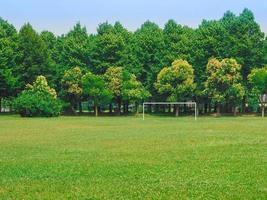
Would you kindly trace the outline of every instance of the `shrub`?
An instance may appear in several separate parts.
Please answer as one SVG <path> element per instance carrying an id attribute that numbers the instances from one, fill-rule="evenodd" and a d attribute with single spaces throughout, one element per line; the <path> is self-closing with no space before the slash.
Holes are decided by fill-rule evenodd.
<path id="1" fill-rule="evenodd" d="M 33 85 L 28 84 L 25 90 L 21 92 L 14 102 L 14 107 L 15 111 L 19 113 L 21 116 L 26 117 L 31 117 L 40 116 L 49 117 L 58 116 L 61 112 L 62 106 L 61 102 L 57 99 L 57 95 L 55 90 L 49 87 L 46 78 L 43 76 L 38 76 L 36 80 L 33 84 Z"/>

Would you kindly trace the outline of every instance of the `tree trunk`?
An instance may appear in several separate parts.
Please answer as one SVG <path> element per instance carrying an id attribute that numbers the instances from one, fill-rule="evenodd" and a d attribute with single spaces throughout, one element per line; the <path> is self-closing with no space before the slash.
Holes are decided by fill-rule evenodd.
<path id="1" fill-rule="evenodd" d="M 152 105 L 150 103 L 148 106 L 148 113 L 152 113 Z"/>
<path id="2" fill-rule="evenodd" d="M 204 103 L 204 113 L 205 115 L 208 111 L 208 104 L 206 103 Z"/>
<path id="3" fill-rule="evenodd" d="M 175 116 L 178 117 L 179 115 L 179 106 L 177 104 L 175 107 Z"/>
<path id="4" fill-rule="evenodd" d="M 123 113 L 126 114 L 126 103 L 123 103 Z"/>
<path id="5" fill-rule="evenodd" d="M 140 113 L 139 112 L 139 108 L 138 110 L 139 106 L 139 105 L 136 101 L 135 105 L 136 109 L 136 114 Z"/>
<path id="6" fill-rule="evenodd" d="M 117 102 L 118 106 L 117 104 L 118 107 L 117 110 L 117 115 L 120 115 L 121 113 L 121 100 L 122 99 L 118 98 Z"/>
<path id="7" fill-rule="evenodd" d="M 128 115 L 129 111 L 129 103 L 127 101 L 126 106 L 126 112 Z"/>
<path id="8" fill-rule="evenodd" d="M 242 100 L 241 112 L 244 113 L 246 112 L 246 97 L 244 96 Z"/>
<path id="9" fill-rule="evenodd" d="M 0 98 L 0 114 L 2 111 L 2 98 Z"/>
<path id="10" fill-rule="evenodd" d="M 109 113 L 112 114 L 112 108 L 113 110 L 112 105 L 110 102 L 109 107 Z"/>
<path id="11" fill-rule="evenodd" d="M 95 112 L 95 116 L 98 117 L 98 107 L 95 103 L 94 108 Z"/>
<path id="12" fill-rule="evenodd" d="M 261 109 L 262 113 L 262 117 L 266 116 L 265 115 L 265 106 L 266 105 L 262 104 Z"/>
<path id="13" fill-rule="evenodd" d="M 208 112 L 211 113 L 212 108 L 211 107 L 211 103 L 208 103 Z"/>
<path id="14" fill-rule="evenodd" d="M 216 113 L 217 116 L 220 116 L 221 115 L 220 110 L 220 104 L 217 104 Z"/>
<path id="15" fill-rule="evenodd" d="M 82 111 L 82 103 L 79 99 L 78 107 L 79 105 L 79 112 L 81 115 Z"/>
<path id="16" fill-rule="evenodd" d="M 234 116 L 237 116 L 237 107 L 235 105 L 233 109 L 234 113 Z"/>

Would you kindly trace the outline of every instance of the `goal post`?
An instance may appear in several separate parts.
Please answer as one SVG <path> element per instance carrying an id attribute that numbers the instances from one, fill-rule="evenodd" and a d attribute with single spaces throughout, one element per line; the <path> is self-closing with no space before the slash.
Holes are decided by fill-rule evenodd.
<path id="1" fill-rule="evenodd" d="M 143 120 L 145 120 L 145 106 L 148 105 L 184 105 L 193 106 L 194 108 L 194 119 L 197 120 L 197 103 L 195 102 L 144 102 L 143 105 Z"/>

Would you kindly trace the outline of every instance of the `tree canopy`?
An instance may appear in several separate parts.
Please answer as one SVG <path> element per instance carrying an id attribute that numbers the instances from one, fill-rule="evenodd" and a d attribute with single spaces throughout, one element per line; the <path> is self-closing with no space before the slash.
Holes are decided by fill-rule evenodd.
<path id="1" fill-rule="evenodd" d="M 252 84 L 250 74 L 255 73 L 255 69 L 261 68 L 267 65 L 267 40 L 259 25 L 255 20 L 253 13 L 246 8 L 238 16 L 228 10 L 219 20 L 203 20 L 196 29 L 181 25 L 171 19 L 162 28 L 155 23 L 147 20 L 135 31 L 129 31 L 119 22 L 114 23 L 104 22 L 97 27 L 97 32 L 93 34 L 88 33 L 85 27 L 79 23 L 75 24 L 68 33 L 58 36 L 46 30 L 39 33 L 28 23 L 24 24 L 18 32 L 12 24 L 0 18 L 0 99 L 14 98 L 24 89 L 26 84 L 31 83 L 40 75 L 45 76 L 52 87 L 56 89 L 59 97 L 72 107 L 73 113 L 78 107 L 82 112 L 82 102 L 96 95 L 92 95 L 89 88 L 105 86 L 112 94 L 112 98 L 109 104 L 111 112 L 114 105 L 120 110 L 121 105 L 128 109 L 128 104 L 139 103 L 145 100 L 152 101 L 178 101 L 192 100 L 197 101 L 201 113 L 214 111 L 220 106 L 224 112 L 229 112 L 235 107 L 241 107 L 240 111 L 250 110 L 253 103 L 249 102 Z M 81 80 L 86 73 L 89 83 L 92 79 L 97 82 L 95 86 L 82 84 Z M 87 88 L 87 92 L 83 92 L 83 87 Z"/>

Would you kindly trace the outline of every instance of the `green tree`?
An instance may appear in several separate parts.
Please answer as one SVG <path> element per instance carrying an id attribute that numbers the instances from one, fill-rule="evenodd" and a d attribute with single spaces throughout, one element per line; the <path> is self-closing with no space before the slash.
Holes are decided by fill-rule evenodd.
<path id="1" fill-rule="evenodd" d="M 1 105 L 2 98 L 10 97 L 11 96 L 15 94 L 17 83 L 17 78 L 14 73 L 14 69 L 16 68 L 17 48 L 17 39 L 18 41 L 16 29 L 10 24 L 6 21 L 1 18 L 0 19 L 0 113 L 1 111 Z"/>
<path id="2" fill-rule="evenodd" d="M 188 27 L 179 25 L 173 20 L 169 20 L 165 25 L 164 30 L 163 28 L 164 44 L 164 65 L 169 66 L 174 60 L 179 59 L 183 59 L 192 62 L 193 48 L 194 38 L 194 34 L 195 36 L 194 30 Z"/>
<path id="3" fill-rule="evenodd" d="M 51 71 L 51 60 L 45 43 L 38 34 L 32 27 L 28 22 L 21 29 L 19 33 L 18 51 L 19 55 L 17 61 L 19 66 L 17 72 L 18 77 L 19 75 L 20 88 L 23 88 L 26 84 L 34 81 L 38 75 L 44 75 L 50 79 L 52 75 Z"/>
<path id="4" fill-rule="evenodd" d="M 106 103 L 110 103 L 108 102 L 112 99 L 112 95 L 111 93 L 106 87 L 105 81 L 104 80 L 102 76 L 93 74 L 94 73 L 88 72 L 82 77 L 82 81 L 83 94 L 94 102 L 95 117 L 96 116 L 98 116 L 98 108 L 101 104 Z"/>
<path id="5" fill-rule="evenodd" d="M 244 9 L 242 13 L 238 16 L 233 15 L 229 10 L 220 21 L 228 32 L 228 36 L 226 40 L 229 44 L 225 50 L 229 55 L 225 55 L 226 58 L 230 56 L 236 59 L 241 65 L 241 73 L 243 80 L 247 80 L 247 77 L 251 70 L 257 66 L 264 66 L 264 39 L 265 35 L 261 30 L 259 24 L 255 20 L 253 13 L 249 9 Z"/>
<path id="6" fill-rule="evenodd" d="M 62 84 L 62 92 L 61 97 L 62 95 L 65 99 L 65 100 L 69 102 L 70 106 L 68 111 L 74 114 L 76 113 L 75 109 L 77 104 L 80 103 L 81 99 L 82 91 L 81 78 L 82 80 L 82 72 L 80 68 L 79 67 L 75 67 L 73 68 L 65 71 L 65 72 L 61 82 Z M 80 107 L 80 112 L 81 110 L 81 105 Z"/>
<path id="7" fill-rule="evenodd" d="M 157 82 L 155 83 L 155 87 L 161 95 L 162 94 L 166 94 L 167 97 L 167 101 L 173 102 L 178 101 L 185 101 L 192 97 L 194 92 L 195 87 L 194 80 L 194 71 L 192 66 L 186 61 L 180 59 L 173 62 L 171 67 L 164 67 L 159 73 L 157 77 Z M 176 109 L 176 117 L 177 115 L 178 117 L 179 113 L 178 107 Z"/>
<path id="8" fill-rule="evenodd" d="M 258 69 L 253 69 L 251 73 L 248 77 L 249 82 L 251 85 L 251 95 L 252 97 L 256 97 L 258 101 L 257 100 L 257 104 L 260 103 L 261 107 L 262 117 L 264 117 L 265 112 L 265 108 L 267 105 L 267 65 L 266 67 Z"/>
<path id="9" fill-rule="evenodd" d="M 113 27 L 111 24 L 106 23 L 100 24 L 98 28 L 98 34 L 95 38 L 95 45 L 92 51 L 93 72 L 102 74 L 106 71 L 108 67 L 113 66 L 120 66 L 122 63 L 123 53 L 125 53 L 124 49 L 125 49 L 128 39 L 129 41 L 130 33 L 118 22 L 117 21 Z"/>
<path id="10" fill-rule="evenodd" d="M 154 83 L 156 80 L 157 75 L 161 69 L 163 61 L 163 56 L 164 42 L 163 31 L 154 23 L 147 21 L 141 27 L 141 28 L 136 31 L 128 44 L 126 49 L 127 53 L 124 58 L 124 65 L 127 70 L 131 73 L 135 74 L 138 80 L 142 82 L 146 89 L 150 91 L 154 98 L 156 98 L 156 92 L 154 87 Z"/>
<path id="11" fill-rule="evenodd" d="M 93 40 L 92 36 L 89 36 L 85 27 L 82 27 L 80 23 L 77 23 L 73 28 L 67 35 L 60 38 L 56 47 L 58 48 L 57 57 L 59 59 L 57 59 L 61 66 L 65 68 L 65 70 L 67 70 L 76 66 L 82 67 L 80 68 L 82 69 L 88 69 L 88 68 L 91 64 L 91 49 L 93 45 Z"/>
<path id="12" fill-rule="evenodd" d="M 242 67 L 237 63 L 235 59 L 231 59 L 227 58 L 222 60 L 221 63 L 218 59 L 212 58 L 214 59 L 210 59 L 207 65 L 207 75 L 208 77 L 205 83 L 205 91 L 212 100 L 217 106 L 217 114 L 220 115 L 220 109 L 222 105 L 226 103 L 231 105 L 234 109 L 234 114 L 236 114 L 236 106 L 240 104 L 242 99 L 245 94 L 244 88 L 241 83 L 242 79 L 240 71 Z"/>

